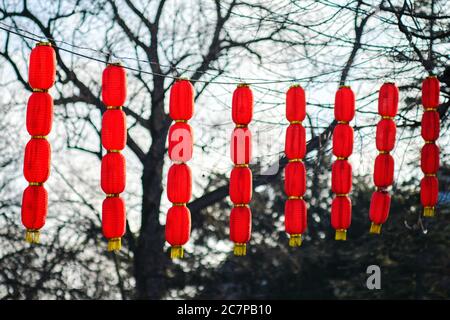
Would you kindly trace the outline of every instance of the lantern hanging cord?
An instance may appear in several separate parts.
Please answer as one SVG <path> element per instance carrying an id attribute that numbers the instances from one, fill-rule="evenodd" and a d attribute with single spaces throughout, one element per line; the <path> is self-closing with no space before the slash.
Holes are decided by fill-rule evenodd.
<path id="1" fill-rule="evenodd" d="M 332 74 L 336 72 L 335 70 L 328 72 L 302 78 L 274 80 L 276 79 L 260 81 L 253 81 L 254 79 L 246 79 L 238 77 L 234 77 L 225 75 L 220 76 L 238 80 L 229 82 L 223 81 L 206 80 L 196 79 L 197 80 L 189 79 L 189 81 L 193 82 L 226 85 L 237 85 L 243 83 L 250 85 L 259 85 L 285 83 L 296 83 L 302 81 L 306 81 L 311 82 L 312 79 L 325 75 Z M 68 45 L 74 48 L 96 52 L 106 56 L 110 55 L 118 59 L 129 60 L 154 64 L 164 67 L 173 68 L 186 71 L 196 72 L 217 76 L 217 74 L 208 73 L 190 69 L 186 69 L 172 66 L 167 66 L 159 64 L 155 62 L 145 60 L 126 57 L 121 57 L 99 50 L 79 46 L 60 40 L 49 38 L 45 38 L 55 43 L 59 42 Z M 0 29 L 26 39 L 37 42 L 41 42 L 42 38 L 40 36 L 25 30 L 12 26 L 6 24 L 0 21 Z M 177 80 L 180 77 L 142 70 L 130 66 L 122 65 L 123 68 L 132 71 L 144 74 Z M 103 65 L 107 61 L 94 57 L 58 46 L 52 45 L 59 50 L 90 60 L 102 63 Z"/>

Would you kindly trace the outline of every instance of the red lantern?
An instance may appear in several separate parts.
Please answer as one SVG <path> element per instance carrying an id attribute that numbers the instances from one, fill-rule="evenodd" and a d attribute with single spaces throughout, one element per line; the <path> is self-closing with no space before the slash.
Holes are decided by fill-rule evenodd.
<path id="1" fill-rule="evenodd" d="M 108 240 L 108 251 L 114 251 L 117 246 L 121 247 L 121 238 L 125 234 L 126 226 L 126 213 L 125 204 L 124 200 L 120 197 L 108 197 L 104 199 L 102 207 L 102 230 L 103 234 Z"/>
<path id="2" fill-rule="evenodd" d="M 169 130 L 169 145 L 168 149 L 169 157 L 172 161 L 185 162 L 189 161 L 192 157 L 193 149 L 193 135 L 191 126 L 188 123 L 179 122 L 172 125 Z"/>
<path id="3" fill-rule="evenodd" d="M 170 92 L 170 96 L 169 109 L 170 117 L 174 120 L 181 120 L 186 121 L 192 118 L 194 110 L 194 88 L 190 81 L 186 79 L 178 79 L 172 86 Z"/>
<path id="4" fill-rule="evenodd" d="M 379 234 L 381 231 L 381 225 L 385 223 L 388 217 L 390 208 L 391 197 L 387 192 L 383 191 L 377 191 L 373 193 L 371 200 L 369 214 L 370 219 L 372 222 L 370 232 L 371 233 Z"/>
<path id="5" fill-rule="evenodd" d="M 395 144 L 396 134 L 396 125 L 394 121 L 390 119 L 383 119 L 378 122 L 376 133 L 376 148 L 381 151 L 389 152 L 393 150 Z"/>
<path id="6" fill-rule="evenodd" d="M 305 128 L 300 124 L 292 124 L 288 126 L 286 133 L 285 148 L 285 154 L 288 159 L 304 159 L 306 152 L 306 135 Z"/>
<path id="7" fill-rule="evenodd" d="M 231 201 L 235 204 L 246 204 L 250 203 L 252 196 L 252 173 L 250 169 L 246 167 L 236 167 L 232 169 L 230 178 L 229 193 Z"/>
<path id="8" fill-rule="evenodd" d="M 436 76 L 430 76 L 423 81 L 422 86 L 422 103 L 424 107 L 428 109 L 429 108 L 434 109 L 438 108 L 439 104 L 440 87 L 440 83 Z"/>
<path id="9" fill-rule="evenodd" d="M 438 180 L 436 176 L 425 176 L 421 182 L 421 188 L 420 195 L 421 203 L 424 208 L 424 216 L 429 217 L 434 216 L 435 212 L 435 207 L 438 201 L 439 185 Z"/>
<path id="10" fill-rule="evenodd" d="M 331 213 L 331 222 L 332 226 L 336 231 L 335 240 L 346 240 L 346 230 L 350 227 L 351 221 L 352 206 L 350 198 L 346 196 L 339 196 L 334 198 L 332 202 Z"/>
<path id="11" fill-rule="evenodd" d="M 335 118 L 339 123 L 339 121 L 346 122 L 350 122 L 353 118 L 355 114 L 355 99 L 354 94 L 350 87 L 346 86 L 341 86 L 336 93 L 335 100 L 335 106 L 334 110 Z"/>
<path id="12" fill-rule="evenodd" d="M 240 84 L 235 90 L 233 94 L 232 103 L 232 118 L 234 123 L 240 125 L 247 125 L 251 122 L 253 114 L 253 95 L 251 90 L 249 86 L 245 84 Z"/>
<path id="13" fill-rule="evenodd" d="M 126 78 L 126 73 L 124 68 L 119 64 L 109 64 L 103 72 L 102 79 L 102 98 L 103 102 L 106 106 L 119 107 L 124 105 L 125 103 L 127 93 Z"/>
<path id="14" fill-rule="evenodd" d="M 47 136 L 50 132 L 52 127 L 53 115 L 53 100 L 50 94 L 43 92 L 33 92 L 28 101 L 27 108 L 26 121 L 26 125 L 28 133 L 32 136 Z"/>
<path id="15" fill-rule="evenodd" d="M 183 258 L 184 252 L 182 246 L 188 242 L 190 236 L 191 226 L 191 218 L 189 209 L 185 206 L 172 206 L 168 211 L 166 221 L 165 234 L 167 242 L 172 246 L 171 251 L 171 258 Z"/>
<path id="16" fill-rule="evenodd" d="M 303 162 L 291 162 L 286 165 L 285 170 L 285 192 L 288 197 L 302 197 L 306 190 L 306 170 Z"/>
<path id="17" fill-rule="evenodd" d="M 235 255 L 240 256 L 246 255 L 246 243 L 250 240 L 251 234 L 251 212 L 249 206 L 239 206 L 232 208 L 230 216 L 230 240 L 235 243 L 234 252 Z"/>
<path id="18" fill-rule="evenodd" d="M 375 158 L 374 177 L 374 184 L 379 188 L 386 188 L 393 183 L 394 171 L 394 161 L 393 157 L 389 154 L 380 154 Z"/>
<path id="19" fill-rule="evenodd" d="M 286 94 L 286 117 L 289 122 L 301 122 L 305 119 L 306 115 L 306 104 L 305 93 L 302 87 L 298 85 L 294 85 L 289 88 Z"/>
<path id="20" fill-rule="evenodd" d="M 29 182 L 34 183 L 44 183 L 48 179 L 50 171 L 50 164 L 51 152 L 50 145 L 46 139 L 31 139 L 27 144 L 25 150 L 24 163 L 24 167 L 23 167 L 25 179 Z"/>
<path id="21" fill-rule="evenodd" d="M 234 128 L 231 139 L 231 148 L 230 152 L 232 161 L 235 165 L 239 165 L 246 164 L 250 163 L 252 156 L 252 135 L 250 129 L 246 128 Z"/>
<path id="22" fill-rule="evenodd" d="M 55 52 L 50 43 L 44 42 L 40 42 L 32 49 L 30 57 L 29 72 L 29 83 L 32 89 L 37 89 L 46 90 L 50 89 L 53 85 L 55 81 L 56 71 L 56 57 Z"/>
<path id="23" fill-rule="evenodd" d="M 333 131 L 333 153 L 336 157 L 341 158 L 348 158 L 352 154 L 353 150 L 353 136 L 354 132 L 352 127 L 347 124 L 337 124 Z"/>
<path id="24" fill-rule="evenodd" d="M 428 143 L 423 146 L 421 153 L 421 168 L 424 174 L 436 174 L 439 168 L 439 147 L 434 144 L 435 143 Z"/>
<path id="25" fill-rule="evenodd" d="M 426 141 L 434 141 L 438 139 L 439 138 L 440 128 L 440 117 L 438 112 L 436 111 L 428 111 L 423 113 L 423 115 L 421 123 L 421 132 L 422 138 Z"/>
<path id="26" fill-rule="evenodd" d="M 28 186 L 24 191 L 22 201 L 22 211 L 21 209 L 22 224 L 27 228 L 26 235 L 26 241 L 30 243 L 39 243 L 39 230 L 44 226 L 47 213 L 48 203 L 48 196 L 47 192 L 43 186 Z"/>
<path id="27" fill-rule="evenodd" d="M 174 164 L 170 167 L 168 172 L 167 189 L 167 195 L 170 202 L 178 204 L 184 204 L 188 203 L 192 195 L 192 176 L 191 171 L 188 165 L 183 163 L 181 164 Z"/>
<path id="28" fill-rule="evenodd" d="M 383 117 L 388 117 L 392 118 L 396 116 L 398 110 L 399 92 L 397 86 L 393 83 L 384 83 L 381 87 L 379 92 L 378 105 L 378 113 Z"/>
<path id="29" fill-rule="evenodd" d="M 121 150 L 125 148 L 127 137 L 126 118 L 125 114 L 122 110 L 116 109 L 112 109 L 107 111 L 103 114 L 102 123 L 102 127 L 101 134 L 102 144 L 106 150 Z"/>
<path id="30" fill-rule="evenodd" d="M 289 245 L 293 247 L 300 246 L 302 242 L 302 234 L 306 231 L 307 225 L 307 213 L 306 202 L 302 199 L 288 199 L 285 204 L 285 227 L 286 233 L 290 234 Z"/>
<path id="31" fill-rule="evenodd" d="M 352 167 L 350 163 L 346 160 L 336 160 L 332 166 L 332 192 L 339 195 L 346 195 L 351 192 L 352 186 Z"/>
<path id="32" fill-rule="evenodd" d="M 121 193 L 124 191 L 126 182 L 126 164 L 124 156 L 120 153 L 116 152 L 107 153 L 103 158 L 101 165 L 101 187 L 104 193 L 111 195 L 116 195 Z"/>

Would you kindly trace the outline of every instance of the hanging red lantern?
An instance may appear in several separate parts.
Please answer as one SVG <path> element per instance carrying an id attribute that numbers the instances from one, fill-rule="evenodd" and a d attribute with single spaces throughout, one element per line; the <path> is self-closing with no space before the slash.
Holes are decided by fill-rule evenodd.
<path id="1" fill-rule="evenodd" d="M 290 124 L 287 129 L 286 133 L 285 148 L 285 154 L 288 159 L 304 159 L 306 152 L 306 132 L 304 127 L 300 124 Z"/>
<path id="2" fill-rule="evenodd" d="M 237 127 L 233 131 L 231 139 L 230 152 L 232 161 L 236 165 L 242 165 L 250 163 L 252 156 L 252 135 L 250 130 L 246 127 L 242 128 Z"/>
<path id="3" fill-rule="evenodd" d="M 332 192 L 338 195 L 345 195 L 351 192 L 352 186 L 352 167 L 350 163 L 346 160 L 336 160 L 332 166 Z"/>
<path id="4" fill-rule="evenodd" d="M 229 189 L 229 193 L 231 201 L 236 204 L 246 204 L 250 203 L 252 196 L 252 173 L 250 169 L 246 167 L 236 167 L 231 170 Z"/>
<path id="5" fill-rule="evenodd" d="M 104 69 L 102 77 L 102 98 L 103 102 L 106 106 L 119 107 L 124 105 L 125 103 L 127 93 L 126 78 L 126 74 L 125 70 L 121 65 L 117 63 L 118 64 L 108 64 L 106 68 Z"/>
<path id="6" fill-rule="evenodd" d="M 40 237 L 39 229 L 40 229 L 44 226 L 47 213 L 48 203 L 48 196 L 47 192 L 43 186 L 39 185 L 29 185 L 24 191 L 22 201 L 22 206 L 21 213 L 22 223 L 25 227 L 27 229 L 26 234 L 26 241 L 30 243 L 39 243 Z"/>
<path id="7" fill-rule="evenodd" d="M 103 115 L 102 122 L 101 139 L 103 147 L 108 150 L 121 150 L 125 148 L 127 137 L 126 118 L 125 114 L 122 110 L 118 109 L 111 109 L 106 111 Z"/>
<path id="8" fill-rule="evenodd" d="M 395 122 L 391 119 L 383 119 L 378 122 L 376 133 L 376 148 L 381 151 L 389 152 L 393 150 L 395 144 L 396 134 L 396 126 Z"/>
<path id="9" fill-rule="evenodd" d="M 247 125 L 251 122 L 253 115 L 253 94 L 249 86 L 245 84 L 242 84 L 237 87 L 233 93 L 232 104 L 232 119 L 235 124 L 242 125 Z"/>
<path id="10" fill-rule="evenodd" d="M 237 256 L 241 256 L 246 255 L 246 243 L 250 240 L 251 234 L 251 211 L 248 206 L 244 205 L 245 206 L 236 206 L 231 209 L 230 220 L 230 240 L 235 243 L 234 250 L 234 254 Z"/>
<path id="11" fill-rule="evenodd" d="M 436 111 L 428 111 L 423 113 L 423 115 L 421 123 L 421 134 L 422 138 L 426 141 L 434 141 L 438 139 L 439 138 L 440 128 L 440 117 L 438 112 Z"/>
<path id="12" fill-rule="evenodd" d="M 347 196 L 338 196 L 333 199 L 332 203 L 331 212 L 331 222 L 332 226 L 336 231 L 335 240 L 346 240 L 346 236 L 347 230 L 351 224 L 351 220 L 352 208 L 351 199 Z"/>
<path id="13" fill-rule="evenodd" d="M 385 223 L 387 219 L 389 214 L 391 198 L 388 192 L 384 191 L 375 191 L 372 195 L 370 206 L 369 215 L 370 219 L 372 222 L 370 232 L 371 233 L 379 234 L 381 231 L 381 226 Z"/>
<path id="14" fill-rule="evenodd" d="M 174 206 L 169 209 L 167 214 L 166 223 L 165 234 L 167 242 L 172 246 L 171 253 L 171 258 L 182 258 L 184 255 L 184 251 L 182 246 L 186 244 L 189 240 L 191 228 L 191 217 L 189 209 L 184 205 L 182 206 Z"/>
<path id="15" fill-rule="evenodd" d="M 307 225 L 307 211 L 306 202 L 302 199 L 288 199 L 285 204 L 285 230 L 290 236 L 289 245 L 293 247 L 300 246 L 302 243 L 302 234 L 306 231 Z"/>
<path id="16" fill-rule="evenodd" d="M 169 112 L 170 116 L 173 120 L 178 120 L 187 121 L 191 119 L 193 115 L 194 109 L 194 88 L 192 84 L 189 80 L 185 79 L 178 79 L 172 86 L 170 92 Z"/>
<path id="17" fill-rule="evenodd" d="M 348 158 L 352 154 L 353 150 L 353 138 L 354 132 L 352 127 L 347 124 L 337 124 L 333 131 L 333 139 L 332 137 L 333 145 L 333 153 L 336 157 L 341 158 Z"/>
<path id="18" fill-rule="evenodd" d="M 388 83 L 383 84 L 380 89 L 379 93 L 378 102 L 378 112 L 382 117 L 386 117 L 391 118 L 395 117 L 398 111 L 399 91 L 397 87 L 394 83 Z"/>
<path id="19" fill-rule="evenodd" d="M 48 179 L 50 172 L 50 164 L 51 152 L 50 145 L 46 139 L 39 139 L 35 138 L 30 140 L 25 147 L 24 165 L 23 169 L 25 178 L 28 182 L 33 183 L 44 183 Z"/>
<path id="20" fill-rule="evenodd" d="M 169 157 L 172 161 L 185 162 L 189 161 L 192 157 L 193 149 L 193 134 L 191 126 L 189 124 L 181 122 L 177 122 L 170 127 L 168 137 L 169 141 L 169 145 L 168 149 Z"/>
<path id="21" fill-rule="evenodd" d="M 191 171 L 188 165 L 183 163 L 181 164 L 174 164 L 170 167 L 168 172 L 167 187 L 167 195 L 170 202 L 175 203 L 179 203 L 184 204 L 188 203 L 192 195 L 192 176 Z"/>
<path id="22" fill-rule="evenodd" d="M 435 143 L 430 143 L 424 145 L 421 152 L 421 168 L 424 174 L 434 174 L 438 171 L 439 167 L 439 147 L 434 144 Z"/>
<path id="23" fill-rule="evenodd" d="M 424 208 L 424 216 L 429 217 L 434 216 L 435 212 L 435 207 L 438 201 L 439 185 L 438 180 L 436 176 L 425 176 L 422 180 L 420 185 L 421 189 L 420 194 L 421 203 Z"/>
<path id="24" fill-rule="evenodd" d="M 286 117 L 289 122 L 301 122 L 305 119 L 306 115 L 306 102 L 305 93 L 302 87 L 298 85 L 294 85 L 289 88 L 286 94 Z"/>
<path id="25" fill-rule="evenodd" d="M 116 152 L 107 153 L 103 158 L 101 165 L 101 187 L 104 193 L 111 195 L 119 194 L 123 192 L 125 188 L 126 180 L 126 164 L 124 156 L 120 153 Z"/>
<path id="26" fill-rule="evenodd" d="M 46 42 L 39 42 L 33 50 L 31 51 L 29 67 L 29 82 L 30 86 L 34 89 L 47 90 L 51 88 L 55 83 L 56 71 L 56 57 L 55 52 L 53 48 L 50 43 Z"/>
<path id="27" fill-rule="evenodd" d="M 374 184 L 379 188 L 386 188 L 393 183 L 394 173 L 394 161 L 393 157 L 389 154 L 380 154 L 375 158 L 374 177 Z"/>
<path id="28" fill-rule="evenodd" d="M 353 92 L 349 86 L 341 86 L 336 93 L 335 98 L 335 106 L 334 110 L 335 118 L 339 123 L 339 121 L 346 122 L 350 122 L 354 118 L 355 112 L 355 98 Z"/>
<path id="29" fill-rule="evenodd" d="M 126 228 L 126 215 L 125 202 L 121 197 L 115 196 L 105 198 L 102 205 L 102 230 L 103 234 L 108 240 L 108 251 L 116 250 L 121 247 L 121 238 L 124 236 Z"/>
<path id="30" fill-rule="evenodd" d="M 422 84 L 422 103 L 425 109 L 426 108 L 437 109 L 439 105 L 440 85 L 440 83 L 436 76 L 430 76 L 425 79 Z"/>
<path id="31" fill-rule="evenodd" d="M 26 121 L 26 125 L 28 133 L 32 136 L 39 136 L 43 137 L 48 135 L 51 131 L 53 119 L 53 100 L 50 94 L 46 92 L 33 92 L 28 101 L 27 108 Z"/>
<path id="32" fill-rule="evenodd" d="M 303 162 L 298 161 L 294 162 L 291 162 L 286 165 L 285 170 L 285 192 L 288 197 L 302 197 L 306 190 L 306 170 Z"/>

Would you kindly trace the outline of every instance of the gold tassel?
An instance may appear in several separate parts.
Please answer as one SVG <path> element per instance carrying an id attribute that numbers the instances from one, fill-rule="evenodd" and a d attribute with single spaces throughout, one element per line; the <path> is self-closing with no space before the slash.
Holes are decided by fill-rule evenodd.
<path id="1" fill-rule="evenodd" d="M 370 231 L 371 234 L 380 234 L 381 232 L 381 230 L 382 224 L 376 224 L 372 222 L 371 224 Z"/>
<path id="2" fill-rule="evenodd" d="M 424 207 L 423 216 L 426 217 L 434 217 L 435 215 L 435 207 Z"/>
<path id="3" fill-rule="evenodd" d="M 291 236 L 290 234 L 289 245 L 291 247 L 300 247 L 302 243 L 302 235 L 300 234 L 292 234 Z"/>
<path id="4" fill-rule="evenodd" d="M 40 231 L 38 230 L 32 229 L 28 229 L 26 230 L 25 241 L 28 243 L 33 244 L 39 244 L 40 242 Z"/>
<path id="5" fill-rule="evenodd" d="M 108 246 L 107 250 L 117 252 L 121 250 L 121 238 L 112 238 L 108 240 Z"/>
<path id="6" fill-rule="evenodd" d="M 346 234 L 347 230 L 343 229 L 340 229 L 336 230 L 335 236 L 335 240 L 338 240 L 345 241 L 347 238 Z"/>
<path id="7" fill-rule="evenodd" d="M 176 259 L 183 258 L 184 254 L 184 250 L 182 246 L 172 246 L 171 248 L 170 255 L 171 259 Z"/>
<path id="8" fill-rule="evenodd" d="M 235 256 L 245 256 L 246 254 L 246 244 L 244 243 L 236 243 L 234 247 L 234 251 L 233 251 Z"/>

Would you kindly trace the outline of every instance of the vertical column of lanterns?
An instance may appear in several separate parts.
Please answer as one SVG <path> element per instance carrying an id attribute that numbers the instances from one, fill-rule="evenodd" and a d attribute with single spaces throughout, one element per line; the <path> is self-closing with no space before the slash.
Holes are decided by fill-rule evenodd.
<path id="1" fill-rule="evenodd" d="M 40 229 L 44 226 L 48 207 L 48 193 L 43 185 L 49 176 L 50 171 L 51 148 L 46 136 L 51 132 L 53 117 L 53 98 L 47 91 L 54 85 L 56 72 L 56 62 L 55 51 L 49 42 L 39 42 L 31 52 L 29 67 L 29 84 L 33 92 L 28 101 L 26 117 L 26 124 L 27 130 L 31 137 L 25 148 L 24 163 L 23 171 L 25 179 L 29 182 L 29 186 L 24 190 L 22 201 L 22 207 L 21 212 L 22 222 L 26 229 L 26 241 L 30 243 L 39 243 L 40 233 Z"/>
<path id="2" fill-rule="evenodd" d="M 287 91 L 286 98 L 286 117 L 290 124 L 286 130 L 285 152 L 288 162 L 285 168 L 285 192 L 288 198 L 285 204 L 285 231 L 290 235 L 289 244 L 293 248 L 301 245 L 302 241 L 302 235 L 305 231 L 307 226 L 307 207 L 303 197 L 306 190 L 306 170 L 303 162 L 306 152 L 306 134 L 302 122 L 305 118 L 306 114 L 306 106 L 305 93 L 302 87 L 298 85 L 294 85 Z"/>
<path id="3" fill-rule="evenodd" d="M 394 173 L 394 160 L 390 153 L 394 148 L 396 136 L 396 125 L 394 119 L 397 113 L 398 109 L 399 94 L 398 89 L 394 83 L 384 83 L 380 89 L 378 103 L 378 112 L 382 118 L 377 125 L 376 134 L 376 147 L 379 153 L 375 161 L 373 180 L 377 190 L 373 193 L 370 204 L 369 217 L 371 221 L 370 233 L 375 234 L 380 234 L 382 224 L 386 222 L 389 214 L 391 198 L 387 189 L 393 183 Z"/>
<path id="4" fill-rule="evenodd" d="M 437 109 L 439 105 L 440 83 L 438 79 L 434 76 L 430 76 L 423 81 L 422 86 L 422 102 L 424 109 L 421 125 L 421 132 L 422 138 L 426 141 L 421 151 L 421 168 L 424 174 L 421 183 L 421 191 L 420 193 L 421 203 L 424 208 L 423 216 L 432 218 L 435 214 L 435 209 L 438 199 L 438 183 L 437 172 L 439 168 L 439 148 L 435 143 L 439 136 L 440 126 L 440 118 Z"/>
<path id="5" fill-rule="evenodd" d="M 332 200 L 331 215 L 331 221 L 332 227 L 336 230 L 335 237 L 336 240 L 346 240 L 346 233 L 351 223 L 352 204 L 349 195 L 352 188 L 352 167 L 347 158 L 353 153 L 353 129 L 348 123 L 354 118 L 355 112 L 355 99 L 354 94 L 349 86 L 341 86 L 336 93 L 335 98 L 335 104 L 334 113 L 337 124 L 333 132 L 333 153 L 337 158 L 332 167 L 332 191 L 337 196 Z"/>
<path id="6" fill-rule="evenodd" d="M 184 254 L 183 245 L 187 243 L 190 237 L 191 225 L 191 215 L 189 210 L 186 205 L 190 200 L 192 193 L 192 177 L 191 170 L 186 163 L 192 158 L 193 148 L 193 136 L 192 129 L 187 121 L 192 118 L 194 110 L 194 88 L 190 81 L 186 79 L 178 79 L 173 85 L 170 92 L 170 100 L 169 109 L 170 117 L 176 122 L 170 127 L 168 136 L 169 142 L 169 157 L 173 163 L 169 169 L 168 173 L 167 188 L 167 196 L 172 205 L 167 214 L 165 232 L 166 240 L 171 246 L 171 259 L 182 258 Z"/>
<path id="7" fill-rule="evenodd" d="M 108 251 L 119 251 L 121 248 L 121 239 L 125 233 L 126 225 L 126 212 L 124 199 L 120 197 L 120 193 L 124 192 L 126 181 L 126 162 L 125 158 L 120 152 L 125 148 L 127 137 L 126 116 L 122 109 L 126 99 L 127 90 L 125 69 L 118 63 L 112 63 L 107 65 L 102 76 L 102 100 L 106 107 L 102 120 L 101 138 L 103 147 L 108 151 L 102 159 L 101 168 L 101 187 L 106 195 L 102 205 L 102 228 L 103 234 L 108 240 Z"/>
<path id="8" fill-rule="evenodd" d="M 246 243 L 250 240 L 251 234 L 251 211 L 249 206 L 252 196 L 252 173 L 249 167 L 252 155 L 252 136 L 248 126 L 252 119 L 253 113 L 253 94 L 250 88 L 247 84 L 239 84 L 233 93 L 232 104 L 232 119 L 236 126 L 233 131 L 231 139 L 231 158 L 234 164 L 230 177 L 229 192 L 230 198 L 234 205 L 231 211 L 230 218 L 230 240 L 234 242 L 234 255 L 238 256 L 242 256 L 246 255 Z"/>

